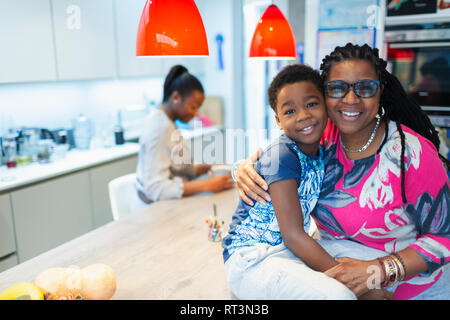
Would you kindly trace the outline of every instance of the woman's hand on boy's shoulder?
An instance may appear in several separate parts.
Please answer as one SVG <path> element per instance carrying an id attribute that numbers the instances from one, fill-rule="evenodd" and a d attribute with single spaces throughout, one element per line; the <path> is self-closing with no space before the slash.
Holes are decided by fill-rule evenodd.
<path id="1" fill-rule="evenodd" d="M 267 184 L 262 177 L 258 174 L 254 168 L 254 163 L 258 160 L 261 155 L 263 150 L 260 148 L 256 152 L 252 154 L 247 158 L 237 167 L 236 172 L 236 182 L 240 198 L 249 205 L 253 206 L 253 201 L 249 197 L 264 205 L 266 204 L 266 201 L 271 201 L 269 194 L 264 190 L 268 190 Z"/>

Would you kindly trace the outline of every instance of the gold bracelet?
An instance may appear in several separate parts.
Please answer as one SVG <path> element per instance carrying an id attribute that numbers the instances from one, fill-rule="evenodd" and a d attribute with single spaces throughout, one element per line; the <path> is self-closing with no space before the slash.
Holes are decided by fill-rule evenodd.
<path id="1" fill-rule="evenodd" d="M 401 275 L 401 271 L 399 266 L 393 256 L 389 256 L 389 257 L 391 260 L 394 266 L 395 271 L 396 275 L 395 282 L 399 281 Z"/>
<path id="2" fill-rule="evenodd" d="M 382 286 L 386 286 L 389 282 L 390 276 L 391 278 L 391 274 L 390 270 L 389 265 L 385 258 L 384 257 L 380 259 L 383 263 L 385 270 L 385 280 Z"/>
<path id="3" fill-rule="evenodd" d="M 393 266 L 391 261 L 388 256 L 382 258 L 385 268 L 386 276 L 385 283 L 384 281 L 383 286 L 392 286 L 395 282 L 396 278 L 396 274 Z"/>
<path id="4" fill-rule="evenodd" d="M 384 285 L 385 282 L 387 278 L 387 275 L 385 266 L 384 262 L 382 258 L 377 258 L 378 263 L 379 262 L 381 269 L 381 273 L 382 271 L 385 278 L 383 282 L 380 281 L 380 285 Z"/>
<path id="5" fill-rule="evenodd" d="M 400 256 L 398 254 L 397 257 L 399 259 L 400 263 L 401 266 L 403 271 L 403 275 L 401 281 L 403 281 L 406 277 L 406 266 L 404 262 Z"/>
<path id="6" fill-rule="evenodd" d="M 404 274 L 403 277 L 402 281 L 406 276 L 406 272 L 407 272 L 406 266 L 403 259 L 402 258 L 398 253 L 393 253 L 394 256 L 397 257 L 400 262 L 401 265 L 403 269 Z"/>
<path id="7" fill-rule="evenodd" d="M 397 259 L 397 263 L 401 272 L 398 281 L 403 281 L 406 275 L 406 273 L 402 264 L 398 258 Z"/>
<path id="8" fill-rule="evenodd" d="M 387 258 L 389 262 L 391 267 L 393 270 L 395 276 L 393 282 L 388 286 L 392 286 L 397 280 L 399 276 L 399 271 L 397 265 L 394 260 L 393 260 L 391 256 L 388 256 Z"/>

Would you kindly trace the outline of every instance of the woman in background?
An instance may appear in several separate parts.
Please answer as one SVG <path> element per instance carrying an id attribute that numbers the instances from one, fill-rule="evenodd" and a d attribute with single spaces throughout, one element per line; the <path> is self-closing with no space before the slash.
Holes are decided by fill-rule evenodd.
<path id="1" fill-rule="evenodd" d="M 151 111 L 145 120 L 144 128 L 139 141 L 140 145 L 139 156 L 137 168 L 137 179 L 136 184 L 139 197 L 142 201 L 141 205 L 165 199 L 175 199 L 203 192 L 218 192 L 232 187 L 233 183 L 230 175 L 222 175 L 212 176 L 208 179 L 191 181 L 192 179 L 209 171 L 211 166 L 202 164 L 194 165 L 188 147 L 176 127 L 174 122 L 178 119 L 184 122 L 188 122 L 198 115 L 198 111 L 205 99 L 203 87 L 199 80 L 188 72 L 186 68 L 180 65 L 172 67 L 165 79 L 163 91 L 163 102 L 160 108 Z"/>

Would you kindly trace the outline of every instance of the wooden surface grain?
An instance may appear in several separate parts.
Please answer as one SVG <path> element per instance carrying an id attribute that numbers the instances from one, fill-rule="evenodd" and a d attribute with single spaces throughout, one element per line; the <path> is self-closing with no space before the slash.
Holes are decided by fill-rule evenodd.
<path id="1" fill-rule="evenodd" d="M 218 220 L 225 222 L 224 233 L 225 234 L 238 202 L 237 189 L 233 189 L 222 192 L 203 196 L 187 197 L 180 200 L 168 200 L 155 203 L 136 213 L 105 225 L 84 235 L 12 268 L 0 274 L 0 292 L 15 283 L 26 281 L 33 282 L 39 272 L 50 267 L 63 267 L 76 266 L 82 268 L 95 263 L 109 264 L 115 271 L 117 279 L 117 290 L 112 299 L 230 299 L 230 293 L 225 277 L 222 256 L 221 242 L 212 242 L 208 240 L 208 227 L 204 220 L 213 215 L 213 204 L 216 204 Z"/>

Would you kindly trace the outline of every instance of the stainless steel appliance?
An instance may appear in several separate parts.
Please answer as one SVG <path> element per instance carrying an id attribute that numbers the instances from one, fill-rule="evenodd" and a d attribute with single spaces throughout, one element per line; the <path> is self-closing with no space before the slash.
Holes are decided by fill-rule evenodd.
<path id="1" fill-rule="evenodd" d="M 385 32 L 385 45 L 389 66 L 392 73 L 396 75 L 410 96 L 418 102 L 436 127 L 443 131 L 441 141 L 446 144 L 448 140 L 442 138 L 447 135 L 446 130 L 450 130 L 450 22 L 403 25 L 387 25 Z"/>

